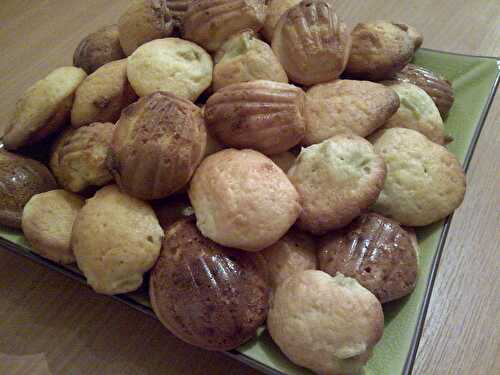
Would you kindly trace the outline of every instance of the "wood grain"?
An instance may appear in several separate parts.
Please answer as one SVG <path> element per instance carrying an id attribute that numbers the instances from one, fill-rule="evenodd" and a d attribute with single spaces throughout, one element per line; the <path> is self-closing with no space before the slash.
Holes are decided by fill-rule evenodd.
<path id="1" fill-rule="evenodd" d="M 0 250 L 0 374 L 14 375 L 75 374 L 174 374 L 178 375 L 225 374 L 257 375 L 255 371 L 220 354 L 199 350 L 184 344 L 168 335 L 158 322 L 110 299 L 96 294 L 72 280 L 16 256 Z M 455 215 L 437 278 L 413 374 L 424 375 L 459 374 L 492 375 L 500 372 L 500 309 L 498 265 L 500 261 L 500 188 L 499 157 L 500 100 L 498 96 L 493 105 L 468 172 L 468 189 L 464 203 Z M 2 52 L 0 62 L 0 129 L 4 128 L 19 95 L 30 85 L 58 66 L 70 64 L 74 47 L 84 35 L 116 20 L 129 1 L 2 0 L 0 4 L 0 45 Z M 358 20 L 387 19 L 407 22 L 424 32 L 426 47 L 463 53 L 500 56 L 500 2 L 496 0 L 462 1 L 450 0 L 390 1 L 337 1 L 338 12 L 352 27 Z"/>

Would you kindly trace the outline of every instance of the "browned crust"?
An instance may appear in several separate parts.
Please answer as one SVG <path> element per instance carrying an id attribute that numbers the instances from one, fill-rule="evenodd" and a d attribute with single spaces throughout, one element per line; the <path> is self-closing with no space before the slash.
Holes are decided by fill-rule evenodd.
<path id="1" fill-rule="evenodd" d="M 174 224 L 166 231 L 161 254 L 151 273 L 149 293 L 153 309 L 163 324 L 179 338 L 191 344 L 210 350 L 230 350 L 239 346 L 254 336 L 258 327 L 263 324 L 267 315 L 269 292 L 265 271 L 258 268 L 259 262 L 255 261 L 254 255 L 223 247 L 205 238 L 201 235 L 192 221 L 185 219 Z"/>
<path id="2" fill-rule="evenodd" d="M 220 90 L 210 97 L 206 105 L 204 113 L 210 131 L 223 143 L 238 148 L 249 148 L 257 150 L 265 154 L 276 154 L 286 151 L 299 143 L 305 134 L 305 121 L 303 117 L 305 94 L 300 88 L 287 84 L 269 81 L 253 81 L 228 86 Z"/>

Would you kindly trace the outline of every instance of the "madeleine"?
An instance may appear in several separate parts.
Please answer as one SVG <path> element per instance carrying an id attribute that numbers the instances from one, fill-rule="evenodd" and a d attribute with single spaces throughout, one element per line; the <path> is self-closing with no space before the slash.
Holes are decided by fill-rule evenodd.
<path id="1" fill-rule="evenodd" d="M 350 53 L 350 37 L 345 24 L 335 14 L 332 3 L 327 0 L 304 0 L 283 14 L 275 29 L 272 42 L 272 48 L 289 76 L 290 80 L 305 85 L 311 85 L 332 80 L 338 78 L 345 68 Z"/>
<path id="2" fill-rule="evenodd" d="M 220 90 L 211 96 L 207 102 L 204 113 L 210 131 L 222 142 L 230 146 L 238 148 L 251 148 L 268 155 L 281 153 L 298 144 L 305 134 L 305 121 L 303 116 L 305 95 L 301 89 L 292 85 L 281 83 L 261 80 L 231 85 Z"/>

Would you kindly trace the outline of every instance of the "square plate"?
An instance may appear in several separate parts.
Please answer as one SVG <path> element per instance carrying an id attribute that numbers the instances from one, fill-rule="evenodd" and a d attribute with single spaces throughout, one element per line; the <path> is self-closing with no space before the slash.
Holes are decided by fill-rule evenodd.
<path id="1" fill-rule="evenodd" d="M 420 247 L 420 268 L 419 279 L 415 290 L 409 297 L 384 305 L 385 327 L 383 338 L 375 348 L 373 356 L 365 368 L 365 375 L 392 374 L 410 374 L 412 369 L 436 274 L 450 224 L 451 217 L 446 220 L 417 230 Z M 460 159 L 466 171 L 498 85 L 500 60 L 496 58 L 461 55 L 424 49 L 420 49 L 415 56 L 414 63 L 426 67 L 443 75 L 453 83 L 455 94 L 455 103 L 445 123 L 446 132 L 454 137 L 454 141 L 447 147 Z M 307 370 L 296 366 L 286 359 L 271 339 L 265 329 L 261 329 L 256 338 L 239 349 L 226 353 L 230 356 L 268 374 L 282 374 L 301 375 L 312 374 Z M 0 226 L 0 246 L 38 262 L 85 283 L 85 279 L 74 266 L 62 266 L 42 258 L 30 251 L 30 246 L 20 231 L 11 230 Z M 146 291 L 143 289 L 133 293 L 112 297 L 150 315 L 154 316 L 149 304 Z"/>

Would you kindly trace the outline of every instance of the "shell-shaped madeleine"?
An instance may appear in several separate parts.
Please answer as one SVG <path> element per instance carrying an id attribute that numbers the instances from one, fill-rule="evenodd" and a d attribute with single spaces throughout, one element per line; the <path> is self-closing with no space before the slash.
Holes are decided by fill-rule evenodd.
<path id="1" fill-rule="evenodd" d="M 58 188 L 57 187 L 56 181 L 48 169 L 41 163 L 35 160 L 19 156 L 15 154 L 0 149 L 0 225 L 3 225 L 15 228 L 21 228 L 21 219 L 24 206 L 34 195 Z"/>
<path id="2" fill-rule="evenodd" d="M 160 321 L 177 337 L 191 344 L 210 350 L 228 350 L 236 348 L 254 336 L 258 327 L 264 323 L 267 314 L 269 294 L 269 288 L 265 266 L 259 256 L 221 246 L 202 236 L 193 222 L 187 219 L 179 221 L 166 230 L 161 254 L 151 273 L 149 293 L 153 308 Z"/>
<path id="3" fill-rule="evenodd" d="M 190 3 L 183 20 L 184 38 L 192 41 L 213 52 L 217 50 L 227 38 L 240 31 L 247 29 L 258 31 L 263 25 L 265 17 L 265 0 L 198 0 Z"/>
<path id="4" fill-rule="evenodd" d="M 115 130 L 108 159 L 108 166 L 120 187 L 131 195 L 143 199 L 156 199 L 163 198 L 183 188 L 188 182 L 195 169 L 201 161 L 205 152 L 207 137 L 204 121 L 200 109 L 192 103 L 165 92 L 157 92 L 144 97 L 124 110 Z"/>
<path id="5" fill-rule="evenodd" d="M 304 92 L 299 88 L 288 84 L 270 81 L 260 80 L 230 85 L 218 91 L 208 99 L 205 109 L 205 118 L 209 129 L 221 142 L 236 148 L 251 148 L 269 155 L 284 152 L 299 143 L 305 134 L 305 121 L 303 116 L 305 96 Z"/>
<path id="6" fill-rule="evenodd" d="M 412 292 L 416 284 L 418 272 L 418 247 L 414 234 L 402 228 L 397 222 L 374 213 L 361 215 L 347 227 L 339 231 L 332 232 L 321 239 L 318 255 L 321 270 L 334 276 L 339 272 L 345 276 L 354 278 L 363 286 L 369 290 L 383 303 L 400 298 Z"/>
<path id="7" fill-rule="evenodd" d="M 440 75 L 426 68 L 412 64 L 408 64 L 403 70 L 395 75 L 394 79 L 401 82 L 408 82 L 420 87 L 422 89 L 430 96 L 436 105 L 442 117 L 446 118 L 454 102 L 454 94 L 451 82 Z"/>
<path id="8" fill-rule="evenodd" d="M 331 0 L 305 0 L 287 11 L 280 19 L 275 30 L 272 43 L 272 47 L 291 80 L 300 84 L 309 85 L 329 81 L 338 78 L 345 68 L 350 53 L 350 36 L 344 23 L 336 16 Z"/>

